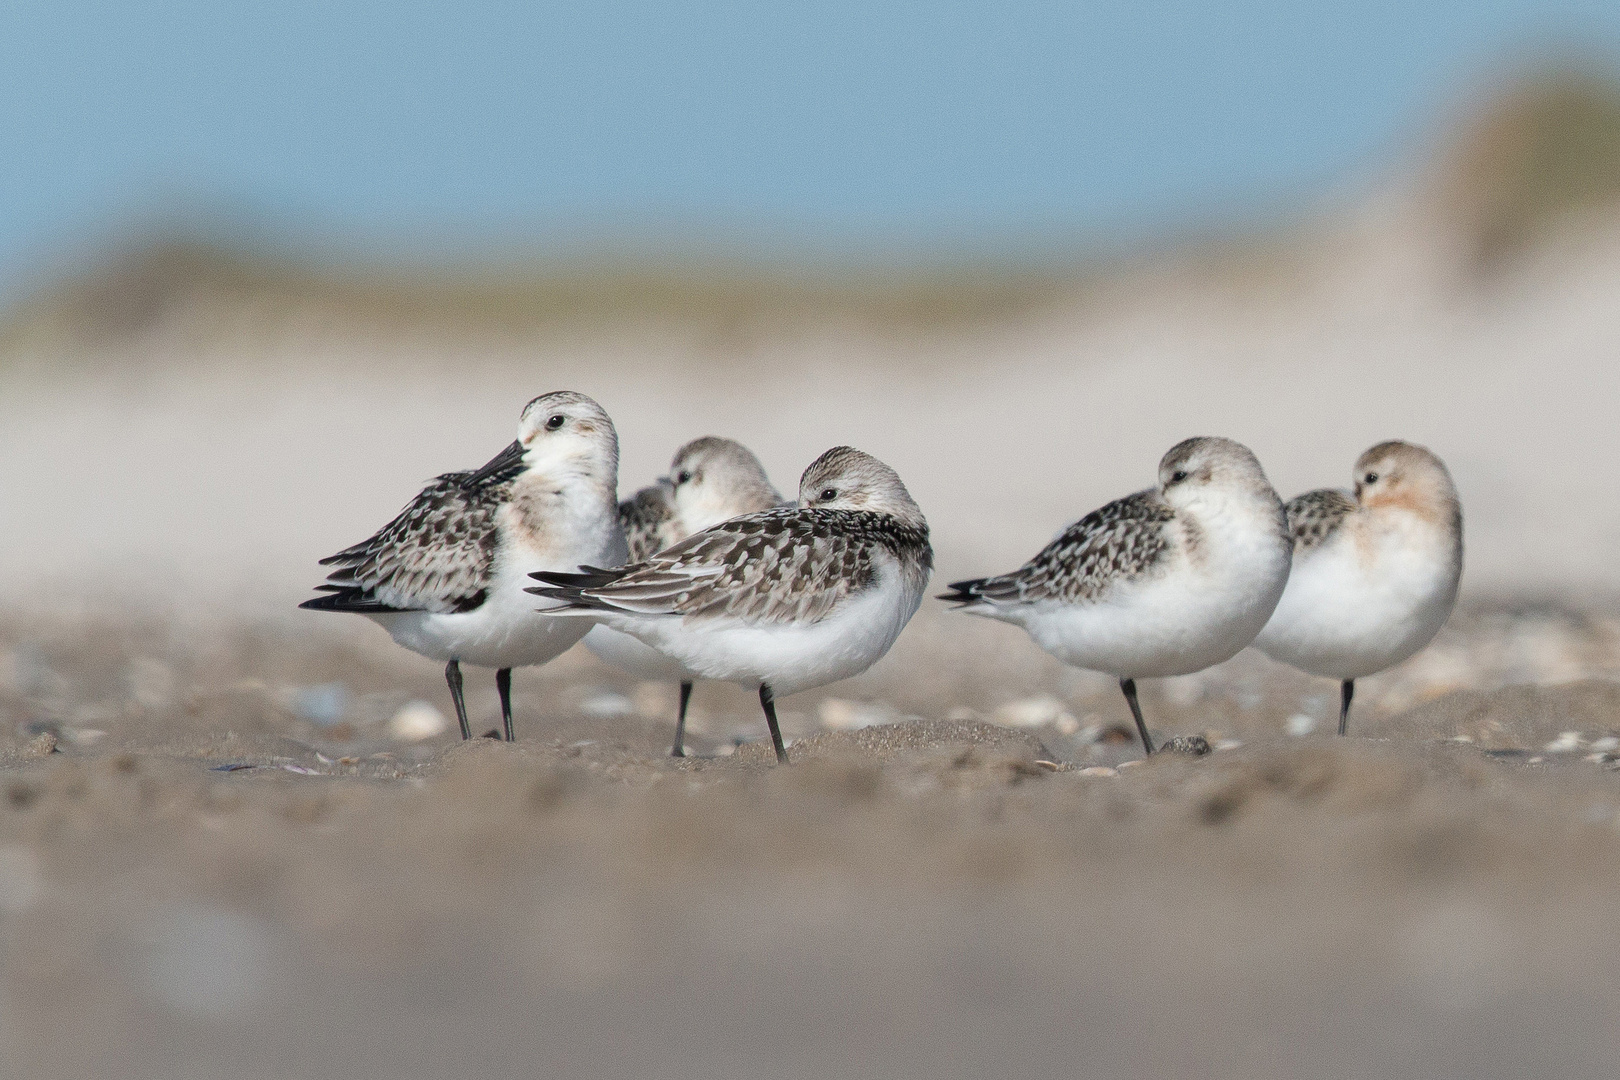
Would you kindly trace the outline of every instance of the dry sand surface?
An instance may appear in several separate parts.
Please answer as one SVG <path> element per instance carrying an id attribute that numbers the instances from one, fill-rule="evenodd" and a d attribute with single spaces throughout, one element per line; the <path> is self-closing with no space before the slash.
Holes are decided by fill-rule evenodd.
<path id="1" fill-rule="evenodd" d="M 1620 476 L 1611 466 L 1620 375 L 1620 228 L 1592 222 L 1489 282 L 1459 283 L 1445 239 L 1394 196 L 1368 202 L 1291 248 L 1215 268 L 1168 259 L 1018 321 L 899 336 L 820 321 L 697 331 L 677 320 L 490 335 L 344 322 L 328 312 L 184 297 L 134 333 L 59 352 L 24 337 L 0 372 L 0 1075 L 23 1077 L 836 1077 L 857 1076 L 1582 1077 L 1614 1074 L 1620 970 L 1610 947 L 1620 897 L 1620 625 L 1607 598 L 1619 590 Z M 896 465 L 934 524 L 939 577 L 1010 569 L 1083 511 L 1150 482 L 1162 450 L 1191 433 L 1227 434 L 1251 443 L 1284 493 L 1346 481 L 1358 451 L 1394 435 L 1429 443 L 1453 466 L 1468 516 L 1465 606 L 1426 653 L 1360 685 L 1352 739 L 1329 737 L 1337 691 L 1248 653 L 1205 674 L 1143 685 L 1144 706 L 1158 735 L 1204 735 L 1215 751 L 1137 761 L 1116 686 L 1049 661 L 1015 630 L 950 615 L 930 600 L 888 658 L 862 678 L 782 702 L 794 765 L 771 766 L 754 702 L 733 687 L 698 688 L 690 760 L 668 758 L 675 688 L 630 683 L 580 651 L 516 677 L 517 745 L 452 737 L 441 673 L 362 621 L 293 611 L 319 576 L 314 560 L 371 532 L 435 472 L 479 464 L 506 443 L 525 399 L 564 385 L 597 395 L 622 429 L 626 489 L 654 477 L 681 440 L 714 431 L 754 444 L 784 491 L 826 446 L 851 442 Z M 497 724 L 493 679 L 480 670 L 467 683 L 478 731 Z"/>
<path id="2" fill-rule="evenodd" d="M 1217 750 L 1136 761 L 1122 701 L 1107 680 L 1064 672 L 998 626 L 957 642 L 949 617 L 926 612 L 896 655 L 857 681 L 784 701 L 793 765 L 774 768 L 752 702 L 723 686 L 698 688 L 693 759 L 668 758 L 673 688 L 632 684 L 580 655 L 516 677 L 519 743 L 403 738 L 398 713 L 445 699 L 437 669 L 346 620 L 244 623 L 197 617 L 27 611 L 0 624 L 0 1074 L 19 1077 L 866 1076 L 1576 1077 L 1612 1072 L 1620 982 L 1608 942 L 1620 910 L 1620 681 L 1620 621 L 1542 611 L 1470 610 L 1457 618 L 1425 661 L 1366 682 L 1350 740 L 1329 735 L 1334 689 L 1249 654 L 1205 675 L 1145 685 L 1144 703 L 1158 736 L 1204 734 Z M 480 731 L 497 723 L 491 680 L 478 673 L 470 703 Z"/>

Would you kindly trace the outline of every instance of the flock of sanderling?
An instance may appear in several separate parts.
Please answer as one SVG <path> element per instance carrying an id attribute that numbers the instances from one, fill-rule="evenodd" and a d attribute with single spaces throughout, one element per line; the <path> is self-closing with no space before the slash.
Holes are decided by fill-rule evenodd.
<path id="1" fill-rule="evenodd" d="M 440 475 L 376 535 L 321 562 L 337 567 L 304 608 L 362 613 L 382 624 L 399 644 L 443 662 L 463 737 L 471 737 L 462 692 L 461 662 L 496 669 L 506 739 L 513 739 L 510 669 L 549 661 L 582 639 L 599 656 L 641 677 L 682 683 L 673 754 L 684 755 L 684 721 L 693 681 L 710 678 L 756 688 L 779 762 L 788 760 L 775 715 L 774 699 L 860 674 L 885 655 L 923 600 L 933 562 L 927 521 L 896 472 L 850 446 L 829 449 L 805 469 L 796 502 L 784 502 L 753 453 L 727 438 L 699 438 L 677 451 L 668 477 L 617 503 L 618 441 L 613 423 L 599 404 L 579 393 L 557 392 L 537 397 L 523 409 L 516 440 L 481 469 Z M 1154 748 L 1137 700 L 1135 678 L 1183 675 L 1223 662 L 1252 644 L 1279 661 L 1341 681 L 1340 735 L 1346 732 L 1354 681 L 1406 660 L 1432 640 L 1455 603 L 1462 564 L 1462 511 L 1446 466 L 1423 447 L 1393 440 L 1368 449 L 1356 462 L 1353 493 L 1323 488 L 1283 504 L 1252 452 L 1232 440 L 1200 436 L 1174 445 L 1160 461 L 1157 485 L 1091 511 L 1012 573 L 954 583 L 943 597 L 965 612 L 1017 624 L 1058 660 L 1117 676 L 1148 754 Z"/>

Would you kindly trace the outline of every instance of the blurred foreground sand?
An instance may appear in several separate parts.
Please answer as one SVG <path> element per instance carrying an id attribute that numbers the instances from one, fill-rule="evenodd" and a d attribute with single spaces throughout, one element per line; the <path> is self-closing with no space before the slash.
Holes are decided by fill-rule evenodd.
<path id="1" fill-rule="evenodd" d="M 1603 1075 L 1619 1050 L 1617 964 L 1606 944 L 1620 909 L 1620 681 L 1620 621 L 1546 611 L 1470 610 L 1418 662 L 1363 684 L 1352 740 L 1330 736 L 1334 689 L 1250 654 L 1203 675 L 1144 685 L 1144 705 L 1158 736 L 1202 732 L 1221 748 L 1203 759 L 1165 754 L 1137 764 L 1123 704 L 1109 680 L 1063 671 L 1009 632 L 962 637 L 947 616 L 924 614 L 894 654 L 862 679 L 784 701 L 793 766 L 773 768 L 750 697 L 727 687 L 699 686 L 691 760 L 667 758 L 674 687 L 635 685 L 578 654 L 515 678 L 519 744 L 414 735 L 394 719 L 415 700 L 447 708 L 439 672 L 365 625 L 17 609 L 0 628 L 0 1073 L 21 1077 L 644 1077 L 1303 1076 L 1568 1077 Z M 492 682 L 482 673 L 469 684 L 478 731 L 497 724 Z"/>

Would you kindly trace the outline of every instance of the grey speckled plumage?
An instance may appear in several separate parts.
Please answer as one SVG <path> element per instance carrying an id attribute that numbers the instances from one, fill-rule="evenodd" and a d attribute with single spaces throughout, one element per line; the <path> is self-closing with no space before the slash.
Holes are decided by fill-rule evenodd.
<path id="1" fill-rule="evenodd" d="M 521 448 L 515 444 L 480 470 L 447 473 L 436 478 L 391 521 L 370 538 L 320 561 L 321 565 L 338 566 L 318 589 L 326 594 L 299 605 L 310 609 L 360 612 L 421 611 L 458 614 L 475 610 L 485 601 L 498 544 L 497 514 L 510 495 L 512 481 L 523 471 Z"/>
<path id="2" fill-rule="evenodd" d="M 977 599 L 1024 603 L 1052 600 L 1070 603 L 1093 600 L 1103 595 L 1112 585 L 1142 576 L 1161 564 L 1171 550 L 1175 513 L 1156 489 L 1148 489 L 1114 501 L 1082 517 L 1019 569 L 1000 576 L 953 583 L 944 599 L 967 603 Z"/>
<path id="3" fill-rule="evenodd" d="M 1356 510 L 1358 505 L 1355 499 L 1347 493 L 1336 489 L 1321 489 L 1303 493 L 1286 504 L 1289 530 L 1297 552 L 1307 551 L 1322 544 L 1333 535 L 1348 516 Z"/>
<path id="4" fill-rule="evenodd" d="M 674 523 L 675 511 L 671 486 L 667 481 L 662 480 L 638 491 L 634 496 L 619 503 L 618 515 L 627 540 L 630 563 L 642 561 L 668 546 L 670 539 L 670 526 Z"/>
<path id="5" fill-rule="evenodd" d="M 689 619 L 730 618 L 753 624 L 813 624 L 833 613 L 843 602 L 874 585 L 882 552 L 892 556 L 918 589 L 933 567 L 927 525 L 915 526 L 877 512 L 821 508 L 788 507 L 737 517 L 693 536 L 654 557 L 617 570 L 535 575 L 550 586 L 529 589 L 533 593 L 567 601 L 573 606 L 651 615 L 681 615 Z"/>

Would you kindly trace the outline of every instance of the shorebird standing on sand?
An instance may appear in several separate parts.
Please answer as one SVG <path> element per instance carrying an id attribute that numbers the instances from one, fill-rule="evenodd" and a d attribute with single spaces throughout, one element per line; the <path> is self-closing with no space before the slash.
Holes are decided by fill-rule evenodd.
<path id="1" fill-rule="evenodd" d="M 540 616 L 524 590 L 533 571 L 622 561 L 627 550 L 616 507 L 618 440 L 612 421 L 596 402 L 580 393 L 553 392 L 533 399 L 522 412 L 517 440 L 479 470 L 441 474 L 376 535 L 320 562 L 338 567 L 318 589 L 326 593 L 301 604 L 301 608 L 362 613 L 382 625 L 400 645 L 429 658 L 447 661 L 446 675 L 463 738 L 471 737 L 462 691 L 461 662 L 495 668 L 506 740 L 514 739 L 510 702 L 510 668 L 546 663 L 582 638 L 587 626 Z"/>
<path id="2" fill-rule="evenodd" d="M 1291 547 L 1283 505 L 1253 454 L 1243 445 L 1220 437 L 1186 439 L 1167 452 L 1159 464 L 1158 486 L 1115 501 L 1079 519 L 1020 569 L 997 577 L 957 582 L 942 599 L 960 602 L 959 610 L 1020 625 L 1046 652 L 1071 665 L 1117 676 L 1148 755 L 1155 750 L 1136 697 L 1135 678 L 1188 674 L 1225 661 L 1250 644 L 1271 616 L 1288 580 Z"/>
<path id="3" fill-rule="evenodd" d="M 594 620 L 638 638 L 701 677 L 757 687 L 778 762 L 787 763 L 773 699 L 860 674 L 886 653 L 919 606 L 933 563 L 926 519 L 896 473 L 875 458 L 846 446 L 823 453 L 802 475 L 798 505 L 731 518 L 649 559 L 611 571 L 586 567 L 578 574 L 541 572 L 531 575 L 547 584 L 529 591 L 567 603 L 544 614 L 567 623 L 569 616 Z"/>
<path id="4" fill-rule="evenodd" d="M 709 435 L 687 443 L 676 452 L 668 475 L 619 504 L 619 516 L 628 541 L 630 563 L 642 561 L 687 537 L 734 517 L 783 505 L 784 501 L 770 482 L 759 459 L 741 443 Z M 672 756 L 683 757 L 686 716 L 696 675 L 681 664 L 627 634 L 598 623 L 584 638 L 585 645 L 602 659 L 644 680 L 680 682 L 678 713 Z"/>
<path id="5" fill-rule="evenodd" d="M 1341 680 L 1340 736 L 1346 734 L 1355 679 L 1375 674 L 1409 658 L 1429 643 L 1451 613 L 1457 596 L 1463 562 L 1463 526 L 1460 502 L 1446 465 L 1425 447 L 1390 440 L 1367 449 L 1355 463 L 1354 495 L 1335 489 L 1314 490 L 1298 496 L 1286 506 L 1294 544 L 1293 570 L 1281 602 L 1254 644 L 1269 656 L 1312 674 Z"/>

